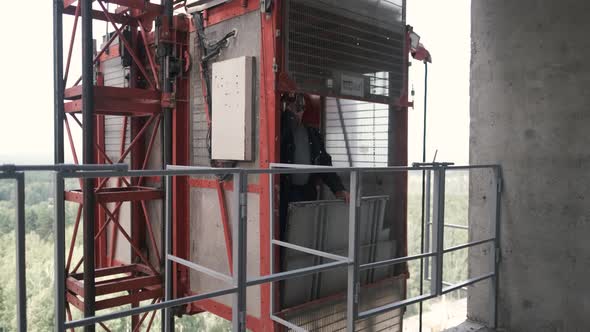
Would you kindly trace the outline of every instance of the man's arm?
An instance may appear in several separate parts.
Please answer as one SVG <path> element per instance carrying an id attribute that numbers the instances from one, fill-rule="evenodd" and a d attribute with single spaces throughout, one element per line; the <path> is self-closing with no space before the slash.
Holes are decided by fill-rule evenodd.
<path id="1" fill-rule="evenodd" d="M 332 160 L 331 156 L 327 152 L 323 140 L 319 131 L 315 128 L 311 128 L 310 131 L 312 142 L 312 144 L 317 145 L 314 148 L 317 154 L 314 161 L 314 165 L 327 166 L 332 166 Z M 335 173 L 320 173 L 318 174 L 321 179 L 330 189 L 338 198 L 346 199 L 345 195 L 342 193 L 346 193 L 346 190 L 341 181 L 340 177 Z"/>

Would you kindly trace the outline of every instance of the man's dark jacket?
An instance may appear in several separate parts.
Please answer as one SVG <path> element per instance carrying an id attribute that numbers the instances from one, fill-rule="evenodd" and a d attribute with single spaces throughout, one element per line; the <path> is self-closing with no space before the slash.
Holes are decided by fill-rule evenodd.
<path id="1" fill-rule="evenodd" d="M 326 151 L 322 137 L 318 129 L 306 126 L 310 147 L 310 158 L 312 165 L 325 166 L 332 166 L 332 158 Z M 314 200 L 317 198 L 316 185 L 320 180 L 329 187 L 333 193 L 345 190 L 339 177 L 336 173 L 319 173 L 310 175 L 306 188 L 305 200 Z M 289 124 L 289 116 L 285 116 L 282 116 L 281 137 L 281 163 L 292 164 L 294 163 L 295 150 L 294 135 Z M 291 176 L 282 176 L 281 182 L 282 184 L 282 191 L 288 191 L 288 188 L 292 185 L 291 180 Z"/>

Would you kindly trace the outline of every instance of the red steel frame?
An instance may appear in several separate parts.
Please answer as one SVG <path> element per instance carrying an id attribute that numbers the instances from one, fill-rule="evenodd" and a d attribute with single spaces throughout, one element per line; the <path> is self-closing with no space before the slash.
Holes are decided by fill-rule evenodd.
<path id="1" fill-rule="evenodd" d="M 108 2 L 119 6 L 114 13 L 106 8 L 104 0 L 97 0 L 100 10 L 93 10 L 93 18 L 108 22 L 114 30 L 113 34 L 96 55 L 94 61 L 98 68 L 97 82 L 94 87 L 95 141 L 94 152 L 97 162 L 108 164 L 124 162 L 129 157 L 131 169 L 146 169 L 154 148 L 154 144 L 163 115 L 164 107 L 172 107 L 174 133 L 173 144 L 173 163 L 179 165 L 189 165 L 189 132 L 188 81 L 186 73 L 176 80 L 175 91 L 165 96 L 160 93 L 158 78 L 159 69 L 154 60 L 153 33 L 148 30 L 155 18 L 163 12 L 162 6 L 141 0 L 112 0 Z M 146 202 L 163 198 L 163 191 L 144 183 L 152 179 L 142 178 L 116 178 L 115 185 L 108 179 L 99 179 L 95 189 L 97 222 L 95 231 L 96 277 L 108 277 L 112 279 L 96 281 L 96 296 L 126 292 L 123 296 L 96 301 L 96 310 L 117 307 L 126 304 L 139 305 L 140 301 L 149 300 L 153 303 L 159 302 L 164 294 L 159 268 L 162 264 L 161 249 L 155 238 Z M 65 193 L 65 199 L 79 204 L 66 264 L 67 274 L 67 317 L 71 320 L 71 304 L 83 311 L 84 289 L 81 281 L 83 274 L 77 272 L 85 258 L 80 259 L 77 264 L 73 264 L 73 250 L 81 223 L 83 195 L 81 190 L 72 190 Z M 139 73 L 150 88 L 146 89 L 136 88 L 139 76 L 131 75 L 128 88 L 106 87 L 101 71 L 103 62 L 119 55 L 119 46 L 124 48 L 133 60 L 131 71 Z M 188 238 L 179 238 L 188 233 L 188 180 L 179 178 L 174 180 L 175 200 L 175 254 L 183 258 Z M 70 124 L 72 120 L 82 127 L 82 123 L 76 114 L 82 111 L 82 90 L 80 77 L 64 94 L 64 123 L 73 159 L 77 165 L 79 161 Z M 170 24 L 164 23 L 162 27 L 171 33 L 162 42 L 170 43 L 181 54 L 188 54 L 188 19 L 184 16 L 176 16 Z M 120 146 L 120 157 L 113 161 L 105 151 L 105 115 L 123 117 Z M 80 17 L 79 1 L 64 0 L 64 14 L 74 15 L 74 22 L 67 54 L 64 82 L 66 88 L 71 65 L 74 43 Z M 133 260 L 142 264 L 125 264 L 115 259 L 116 244 L 119 234 L 126 239 L 133 253 Z M 132 205 L 132 231 L 130 235 L 121 225 L 120 210 L 125 201 Z M 133 331 L 139 331 L 147 319 L 147 331 L 151 328 L 155 316 L 153 312 L 132 318 Z M 154 266 L 142 251 L 146 246 L 143 239 L 147 235 L 152 246 L 158 266 Z M 182 268 L 179 276 L 175 275 L 176 287 L 184 293 L 188 286 L 188 280 L 182 277 Z M 132 34 L 129 40 L 121 32 L 126 25 L 132 27 Z M 110 225 L 111 229 L 110 245 L 107 250 L 107 236 Z M 130 144 L 126 144 L 127 130 L 131 130 Z M 112 45 L 118 37 L 120 45 Z M 143 50 L 144 59 L 137 55 Z M 110 331 L 106 325 L 100 324 L 105 330 Z"/>

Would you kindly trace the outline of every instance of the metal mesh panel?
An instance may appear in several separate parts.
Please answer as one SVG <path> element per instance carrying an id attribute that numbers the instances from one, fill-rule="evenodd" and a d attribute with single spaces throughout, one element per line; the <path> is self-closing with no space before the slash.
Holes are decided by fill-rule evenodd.
<path id="1" fill-rule="evenodd" d="M 287 7 L 286 39 L 287 67 L 290 78 L 296 82 L 299 88 L 306 92 L 329 96 L 338 96 L 361 100 L 367 100 L 382 103 L 394 103 L 401 94 L 403 83 L 404 36 L 405 26 L 402 16 L 403 8 L 399 1 L 379 0 L 289 0 Z"/>
<path id="2" fill-rule="evenodd" d="M 318 302 L 309 303 L 308 305 L 289 310 L 279 314 L 284 319 L 308 331 L 317 332 L 327 332 L 346 331 L 346 299 L 342 297 L 328 298 Z M 400 291 L 402 284 L 399 280 L 390 279 L 370 286 L 361 286 L 360 302 L 359 309 L 363 311 L 398 301 L 402 299 Z M 368 319 L 358 320 L 355 325 L 355 331 L 386 331 L 397 332 L 402 330 L 402 313 L 400 309 L 396 309 L 376 316 Z M 340 273 L 347 273 L 343 270 L 339 270 Z"/>
<path id="3" fill-rule="evenodd" d="M 341 167 L 386 167 L 388 163 L 388 137 L 389 105 L 350 100 L 340 100 L 333 98 L 327 98 L 325 110 L 325 132 L 326 150 L 331 155 L 334 166 Z"/>
<path id="4" fill-rule="evenodd" d="M 105 115 L 105 151 L 107 155 L 111 160 L 116 161 L 121 157 L 121 139 L 123 124 L 124 120 L 122 116 Z M 122 66 L 121 57 L 115 57 L 102 62 L 102 69 L 104 77 L 104 86 L 123 87 L 128 87 L 128 82 L 125 77 L 128 73 L 128 70 Z M 130 142 L 130 126 L 127 125 L 126 129 L 125 147 L 129 146 Z M 124 163 L 130 163 L 130 154 L 125 158 Z M 118 38 L 113 42 L 113 46 L 119 43 Z"/>

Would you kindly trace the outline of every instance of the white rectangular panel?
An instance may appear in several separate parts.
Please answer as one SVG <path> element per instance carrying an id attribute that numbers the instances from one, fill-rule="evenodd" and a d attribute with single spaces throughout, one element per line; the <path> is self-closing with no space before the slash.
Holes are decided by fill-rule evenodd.
<path id="1" fill-rule="evenodd" d="M 232 160 L 247 161 L 252 159 L 252 109 L 253 105 L 252 94 L 252 79 L 253 57 L 240 57 L 224 61 L 214 63 L 212 69 L 212 158 L 216 160 Z"/>

